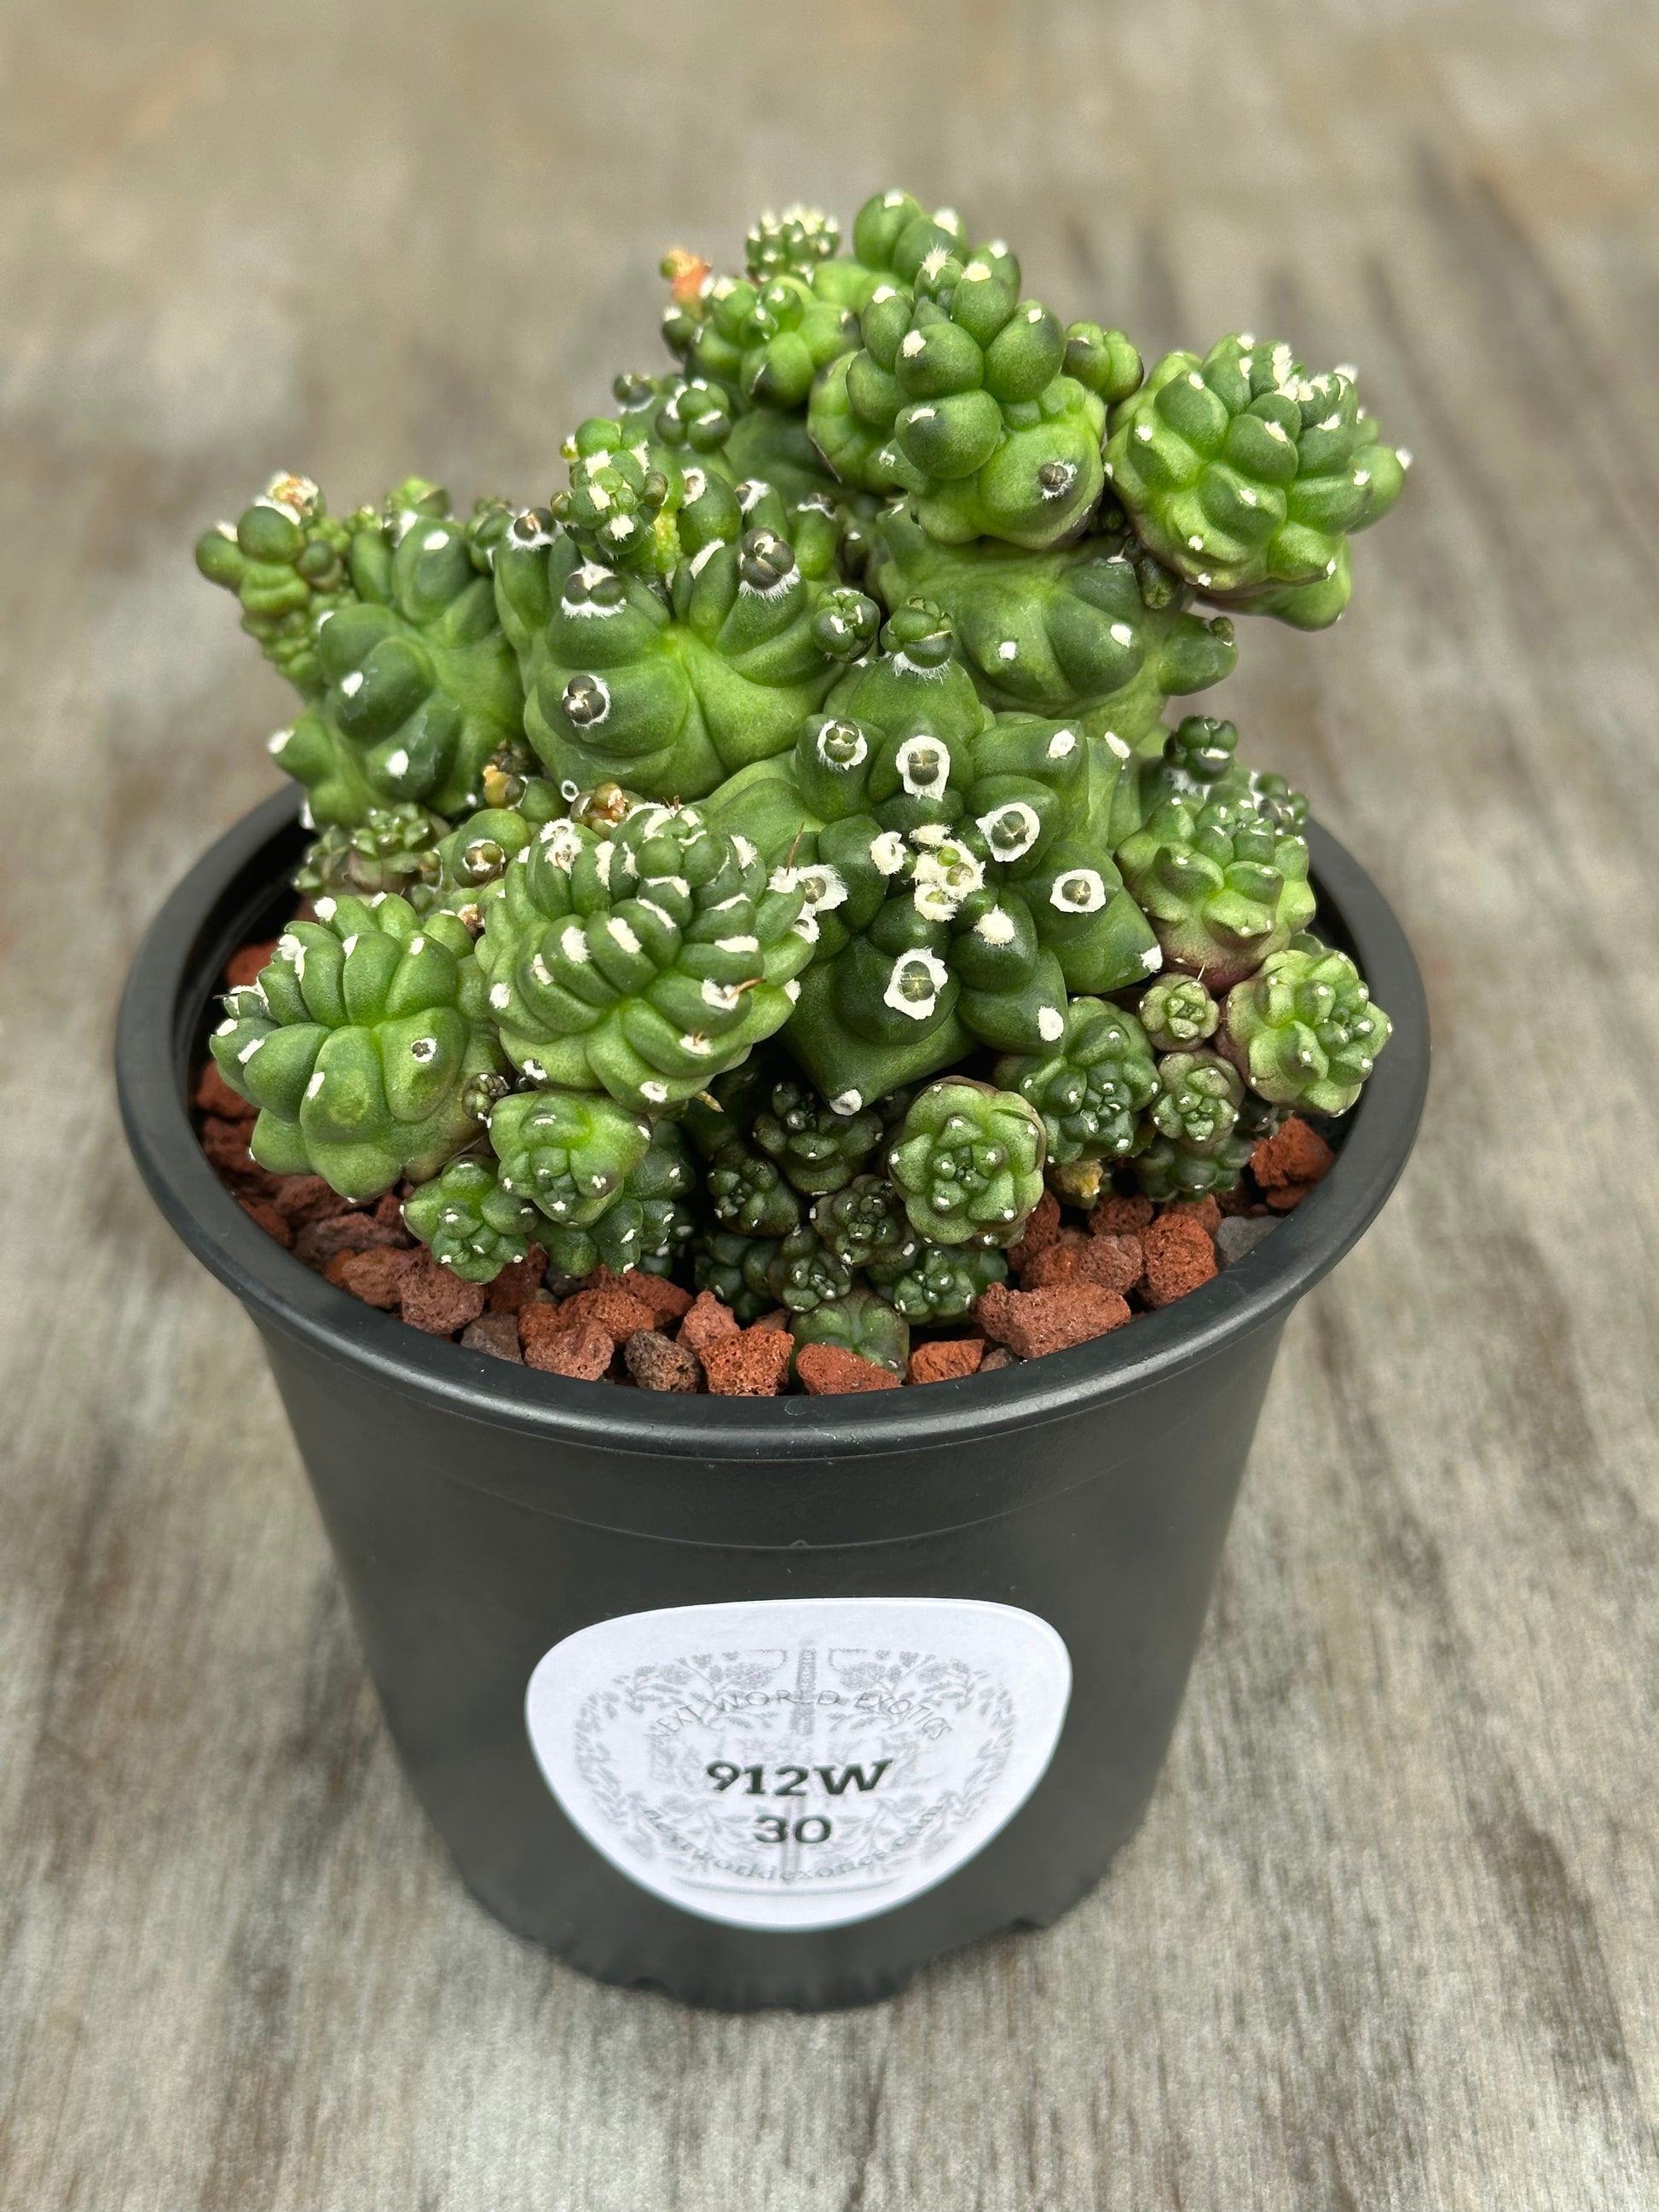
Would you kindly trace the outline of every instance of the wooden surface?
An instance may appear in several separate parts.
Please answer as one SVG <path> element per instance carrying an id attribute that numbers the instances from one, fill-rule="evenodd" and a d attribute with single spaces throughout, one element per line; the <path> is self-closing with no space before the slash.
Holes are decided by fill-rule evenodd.
<path id="1" fill-rule="evenodd" d="M 1659 2202 L 1656 1330 L 1659 607 L 1659 63 L 1651 6 L 1072 0 L 567 4 L 17 0 L 0 17 L 0 738 L 6 759 L 0 1563 L 0 2198 L 9 2212 L 200 2207 L 446 2212 L 1088 2208 L 1638 2207 Z M 1401 514 L 1358 550 L 1355 611 L 1320 639 L 1251 626 L 1228 698 L 1252 754 L 1292 772 L 1395 896 L 1425 960 L 1438 1028 L 1436 1090 L 1418 1159 L 1381 1225 L 1292 1322 L 1172 1758 L 1146 1826 L 1108 1886 L 1054 1929 L 952 1959 L 887 2007 L 833 2018 L 714 2018 L 592 1986 L 503 1934 L 459 1892 L 396 1771 L 252 1328 L 161 1227 L 121 1151 L 105 1068 L 114 995 L 141 926 L 195 851 L 265 789 L 283 695 L 189 563 L 192 536 L 281 464 L 310 469 L 344 505 L 417 468 L 455 489 L 545 495 L 561 432 L 655 346 L 656 255 L 678 240 L 731 257 L 760 204 L 800 194 L 840 209 L 896 180 L 1007 233 L 1056 307 L 1127 323 L 1148 349 L 1251 326 L 1364 367 L 1370 400 L 1419 461 Z"/>

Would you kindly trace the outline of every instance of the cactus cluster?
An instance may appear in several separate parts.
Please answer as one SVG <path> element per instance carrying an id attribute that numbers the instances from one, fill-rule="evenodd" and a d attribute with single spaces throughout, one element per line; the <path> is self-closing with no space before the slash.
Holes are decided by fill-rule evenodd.
<path id="1" fill-rule="evenodd" d="M 563 480 L 531 507 L 487 498 L 464 519 L 423 479 L 338 517 L 308 479 L 283 476 L 197 550 L 301 702 L 270 750 L 302 787 L 313 841 L 295 879 L 306 901 L 257 982 L 231 993 L 210 1048 L 226 1082 L 258 1109 L 252 1152 L 273 1172 L 317 1174 L 355 1201 L 401 1188 L 406 1224 L 455 1274 L 482 1283 L 539 1244 L 564 1273 L 640 1267 L 714 1289 L 744 1320 L 781 1306 L 798 1334 L 902 1370 L 909 1328 L 960 1320 L 994 1282 L 1046 1184 L 1079 1205 L 1116 1183 L 1159 1201 L 1226 1193 L 1277 1118 L 1351 1109 L 1389 1030 L 1350 959 L 1318 936 L 1301 795 L 1239 760 L 1234 726 L 1170 706 L 1231 672 L 1243 614 L 1316 628 L 1336 619 L 1351 592 L 1350 539 L 1398 498 L 1409 456 L 1382 444 L 1348 368 L 1310 374 L 1287 345 L 1240 334 L 1145 368 L 1125 334 L 1029 298 L 1010 247 L 897 191 L 869 200 L 850 230 L 804 207 L 761 217 L 732 275 L 679 251 L 666 258 L 668 373 L 627 374 L 562 443 Z"/>

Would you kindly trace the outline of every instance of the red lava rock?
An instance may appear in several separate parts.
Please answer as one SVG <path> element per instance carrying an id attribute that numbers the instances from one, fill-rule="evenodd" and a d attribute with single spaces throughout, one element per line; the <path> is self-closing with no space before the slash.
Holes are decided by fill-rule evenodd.
<path id="1" fill-rule="evenodd" d="M 204 1122 L 201 1132 L 201 1146 L 210 1164 L 221 1176 L 273 1182 L 252 1158 L 248 1148 L 249 1124 L 245 1121 L 234 1121 L 210 1115 Z"/>
<path id="2" fill-rule="evenodd" d="M 1088 1216 L 1091 1232 L 1097 1235 L 1134 1234 L 1150 1223 L 1153 1217 L 1152 1203 L 1139 1193 L 1127 1196 L 1108 1191 Z"/>
<path id="3" fill-rule="evenodd" d="M 233 1121 L 253 1120 L 258 1109 L 232 1090 L 221 1073 L 216 1063 L 210 1059 L 204 1066 L 191 1097 L 191 1106 L 206 1115 Z"/>
<path id="4" fill-rule="evenodd" d="M 777 1395 L 785 1383 L 794 1350 L 793 1339 L 787 1333 L 757 1326 L 718 1334 L 704 1343 L 699 1352 L 711 1394 L 767 1397 Z"/>
<path id="5" fill-rule="evenodd" d="M 1251 1170 L 1271 1205 L 1273 1191 L 1297 1186 L 1310 1186 L 1321 1180 L 1334 1163 L 1334 1153 L 1313 1128 L 1298 1116 L 1291 1115 L 1274 1134 L 1256 1144 L 1250 1162 Z"/>
<path id="6" fill-rule="evenodd" d="M 996 1345 L 986 1352 L 977 1370 L 981 1374 L 998 1371 L 1022 1364 L 1018 1355 L 1005 1346 Z"/>
<path id="7" fill-rule="evenodd" d="M 678 1341 L 689 1346 L 701 1358 L 707 1346 L 717 1340 L 737 1333 L 740 1326 L 732 1311 L 709 1291 L 699 1293 L 684 1316 L 678 1333 Z"/>
<path id="8" fill-rule="evenodd" d="M 1038 1357 L 1091 1340 L 1127 1323 L 1132 1316 L 1123 1297 L 1089 1282 L 1073 1281 L 1033 1291 L 1011 1291 L 1006 1285 L 994 1285 L 982 1293 L 975 1308 L 975 1316 L 988 1335 L 1026 1358 Z"/>
<path id="9" fill-rule="evenodd" d="M 461 1279 L 434 1261 L 427 1250 L 416 1253 L 402 1279 L 401 1310 L 404 1322 L 434 1335 L 450 1335 L 477 1320 L 484 1310 L 484 1285 Z"/>
<path id="10" fill-rule="evenodd" d="M 918 1346 L 911 1354 L 908 1365 L 908 1381 L 914 1384 L 933 1382 L 969 1376 L 979 1370 L 987 1352 L 983 1340 L 966 1338 L 953 1340 L 938 1340 Z"/>
<path id="11" fill-rule="evenodd" d="M 269 1236 L 285 1249 L 292 1249 L 295 1232 L 270 1200 L 257 1195 L 239 1194 L 238 1202 L 245 1212 Z"/>
<path id="12" fill-rule="evenodd" d="M 789 1331 L 791 1326 L 791 1316 L 787 1309 L 779 1308 L 758 1317 L 753 1326 L 764 1329 Z"/>
<path id="13" fill-rule="evenodd" d="M 1107 1291 L 1125 1296 L 1139 1284 L 1144 1272 L 1144 1255 L 1139 1238 L 1133 1235 L 1104 1234 L 1089 1239 L 1078 1261 L 1077 1280 L 1091 1282 Z"/>
<path id="14" fill-rule="evenodd" d="M 276 1187 L 271 1194 L 271 1202 L 288 1221 L 298 1227 L 313 1221 L 337 1217 L 352 1209 L 351 1202 L 337 1193 L 319 1176 L 275 1177 Z"/>
<path id="15" fill-rule="evenodd" d="M 1008 1251 L 1009 1265 L 1018 1274 L 1041 1253 L 1052 1247 L 1060 1232 L 1060 1207 L 1053 1192 L 1045 1190 L 1026 1222 L 1019 1239 Z"/>
<path id="16" fill-rule="evenodd" d="M 643 1270 L 631 1269 L 618 1276 L 609 1279 L 618 1287 L 651 1309 L 659 1329 L 683 1317 L 693 1304 L 693 1294 L 668 1279 Z"/>
<path id="17" fill-rule="evenodd" d="M 406 1231 L 381 1224 L 369 1212 L 354 1210 L 307 1222 L 298 1231 L 293 1247 L 295 1255 L 320 1273 L 337 1253 L 385 1248 L 409 1250 L 416 1242 Z"/>
<path id="18" fill-rule="evenodd" d="M 653 1328 L 637 1331 L 623 1346 L 623 1356 L 629 1372 L 640 1389 L 658 1392 L 695 1393 L 702 1385 L 701 1364 L 693 1350 Z"/>
<path id="19" fill-rule="evenodd" d="M 1079 1250 L 1090 1241 L 1080 1231 L 1066 1228 L 1016 1262 L 1015 1255 L 1022 1252 L 1022 1246 L 1015 1246 L 1009 1255 L 1022 1289 L 1031 1290 L 1073 1279 L 1078 1272 Z"/>
<path id="20" fill-rule="evenodd" d="M 254 984 L 262 969 L 270 963 L 275 952 L 276 939 L 262 943 L 246 945 L 231 957 L 223 971 L 225 987 L 228 989 Z"/>
<path id="21" fill-rule="evenodd" d="M 1029 1291 L 1073 1281 L 1091 1283 L 1120 1295 L 1126 1294 L 1139 1281 L 1145 1265 L 1139 1238 L 1132 1235 L 1085 1235 L 1066 1231 L 1021 1274 L 1021 1288 Z"/>
<path id="22" fill-rule="evenodd" d="M 494 1313 L 514 1316 L 525 1307 L 541 1285 L 547 1266 L 546 1255 L 539 1246 L 529 1246 L 525 1260 L 507 1265 L 486 1288 L 487 1310 Z"/>
<path id="23" fill-rule="evenodd" d="M 486 1312 L 465 1328 L 460 1340 L 463 1348 L 482 1352 L 515 1364 L 523 1364 L 516 1316 L 509 1312 Z"/>
<path id="24" fill-rule="evenodd" d="M 398 1307 L 405 1278 L 416 1263 L 416 1255 L 410 1250 L 383 1246 L 362 1251 L 343 1249 L 331 1255 L 324 1271 L 326 1279 L 372 1306 L 387 1310 Z"/>
<path id="25" fill-rule="evenodd" d="M 1218 1271 L 1212 1236 L 1194 1215 L 1168 1211 L 1142 1231 L 1140 1239 L 1146 1260 L 1146 1297 L 1153 1307 L 1164 1307 L 1212 1279 Z"/>
<path id="26" fill-rule="evenodd" d="M 846 1347 L 827 1343 L 809 1342 L 799 1348 L 795 1358 L 795 1372 L 809 1395 L 818 1395 L 855 1394 L 899 1388 L 901 1379 L 890 1370 L 865 1359 Z"/>
<path id="27" fill-rule="evenodd" d="M 524 1362 L 538 1370 L 594 1382 L 604 1376 L 611 1364 L 615 1349 L 609 1330 L 596 1321 L 582 1321 L 574 1327 L 546 1333 L 526 1326 L 530 1316 L 552 1311 L 551 1308 L 531 1307 L 520 1317 Z"/>
<path id="28" fill-rule="evenodd" d="M 1206 1194 L 1201 1199 L 1171 1201 L 1162 1211 L 1166 1214 L 1181 1216 L 1196 1219 L 1212 1237 L 1218 1228 L 1223 1217 L 1218 1200 L 1213 1194 Z"/>
<path id="29" fill-rule="evenodd" d="M 374 1219 L 384 1225 L 403 1229 L 404 1225 L 402 1212 L 402 1202 L 396 1190 L 391 1190 L 383 1194 L 372 1209 Z"/>
<path id="30" fill-rule="evenodd" d="M 1232 1189 L 1219 1194 L 1218 1200 L 1218 1211 L 1224 1218 L 1247 1216 L 1259 1210 L 1260 1201 L 1254 1179 L 1247 1172 Z"/>
<path id="31" fill-rule="evenodd" d="M 605 1285 L 579 1291 L 557 1307 L 560 1328 L 570 1328 L 592 1322 L 609 1330 L 614 1347 L 620 1346 L 638 1331 L 650 1329 L 654 1318 L 651 1309 L 631 1293 L 612 1286 Z"/>
<path id="32" fill-rule="evenodd" d="M 516 1316 L 520 1341 L 526 1362 L 533 1366 L 538 1364 L 535 1349 L 550 1342 L 559 1333 L 559 1303 L 538 1294 L 525 1304 Z"/>
<path id="33" fill-rule="evenodd" d="M 1267 1190 L 1265 1194 L 1267 1206 L 1276 1212 L 1287 1212 L 1297 1206 L 1318 1187 L 1316 1182 L 1292 1183 Z"/>

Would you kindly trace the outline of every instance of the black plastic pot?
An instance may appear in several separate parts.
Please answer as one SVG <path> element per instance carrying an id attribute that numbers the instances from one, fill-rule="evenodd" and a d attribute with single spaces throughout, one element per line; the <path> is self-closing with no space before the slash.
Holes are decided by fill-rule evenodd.
<path id="1" fill-rule="evenodd" d="M 659 1396 L 542 1376 L 431 1339 L 345 1296 L 281 1250 L 235 1206 L 201 1153 L 185 1102 L 225 957 L 272 921 L 301 836 L 287 793 L 263 805 L 214 847 L 167 902 L 137 958 L 121 1011 L 117 1063 L 128 1137 L 151 1193 L 183 1240 L 241 1300 L 261 1333 L 310 1475 L 399 1756 L 470 1888 L 496 1917 L 596 1976 L 721 2007 L 842 2005 L 891 1993 L 927 1958 L 1011 1925 L 1046 1925 L 1087 1891 L 1141 1818 L 1166 1751 L 1285 1316 L 1375 1218 L 1407 1158 L 1427 1086 L 1427 1015 L 1413 957 L 1381 895 L 1329 836 L 1310 832 L 1324 926 L 1358 960 L 1396 1026 L 1329 1177 L 1259 1249 L 1206 1289 L 1108 1339 L 990 1376 L 854 1399 L 745 1401 Z"/>

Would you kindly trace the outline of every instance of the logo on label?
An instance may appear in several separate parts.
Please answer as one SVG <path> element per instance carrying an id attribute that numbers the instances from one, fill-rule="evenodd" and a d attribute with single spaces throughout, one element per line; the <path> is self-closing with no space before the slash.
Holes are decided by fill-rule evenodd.
<path id="1" fill-rule="evenodd" d="M 888 1911 L 939 1883 L 979 1852 L 1014 1816 L 1048 1767 L 1067 1708 L 1072 1672 L 1065 1642 L 1048 1623 L 1019 1608 L 969 1599 L 781 1599 L 670 1608 L 600 1621 L 561 1641 L 538 1662 L 526 1691 L 526 1727 L 544 1779 L 573 1824 L 611 1863 L 643 1887 L 699 1917 L 737 1926 L 790 1930 L 845 1925 Z"/>

